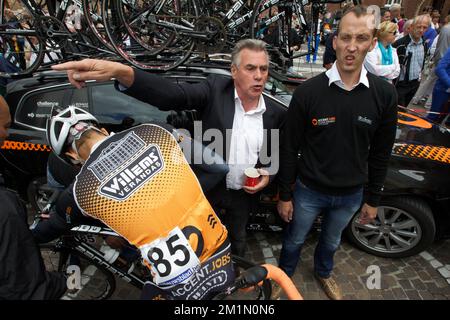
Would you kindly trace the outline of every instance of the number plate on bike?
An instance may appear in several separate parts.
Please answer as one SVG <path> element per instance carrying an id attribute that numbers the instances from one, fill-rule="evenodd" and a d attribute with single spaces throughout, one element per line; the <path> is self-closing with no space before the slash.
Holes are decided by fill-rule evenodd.
<path id="1" fill-rule="evenodd" d="M 166 238 L 160 238 L 150 243 L 140 247 L 143 258 L 152 266 L 152 270 L 155 274 L 154 281 L 157 285 L 166 286 L 171 286 L 187 282 L 200 266 L 200 262 L 194 251 L 190 245 L 187 239 L 178 226 L 170 232 Z"/>

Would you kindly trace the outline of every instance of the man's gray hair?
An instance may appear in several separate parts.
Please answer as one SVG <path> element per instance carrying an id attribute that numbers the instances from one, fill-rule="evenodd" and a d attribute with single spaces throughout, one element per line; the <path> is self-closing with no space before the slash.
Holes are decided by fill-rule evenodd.
<path id="1" fill-rule="evenodd" d="M 404 30 L 412 25 L 413 21 L 413 19 L 410 19 L 406 20 L 403 26 L 403 30 Z"/>
<path id="2" fill-rule="evenodd" d="M 231 64 L 237 66 L 235 67 L 239 67 L 240 61 L 240 52 L 245 49 L 249 49 L 250 50 L 259 52 L 261 51 L 265 52 L 266 55 L 269 60 L 268 50 L 267 52 L 266 44 L 264 41 L 255 39 L 242 39 L 236 43 L 231 55 Z"/>
<path id="3" fill-rule="evenodd" d="M 389 9 L 391 12 L 395 10 L 401 10 L 401 8 L 402 8 L 400 4 L 396 3 L 394 4 L 392 4 Z"/>
<path id="4" fill-rule="evenodd" d="M 422 14 L 424 15 L 419 15 L 414 18 L 412 23 L 414 24 L 412 25 L 415 25 L 420 22 L 424 20 L 428 20 L 428 25 L 431 25 L 431 16 L 428 14 Z"/>

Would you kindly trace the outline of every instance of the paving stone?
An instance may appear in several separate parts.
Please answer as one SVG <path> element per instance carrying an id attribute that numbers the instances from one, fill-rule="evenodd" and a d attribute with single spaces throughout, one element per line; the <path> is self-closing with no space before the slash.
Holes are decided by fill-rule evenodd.
<path id="1" fill-rule="evenodd" d="M 407 296 L 410 300 L 422 300 L 418 292 L 419 291 L 413 290 L 405 290 L 405 292 Z"/>
<path id="2" fill-rule="evenodd" d="M 271 257 L 273 258 L 267 258 L 265 259 L 265 263 L 270 264 L 276 266 L 278 266 L 278 262 L 275 258 Z"/>
<path id="3" fill-rule="evenodd" d="M 415 280 L 411 280 L 412 285 L 414 289 L 419 290 L 425 290 L 426 288 L 425 284 L 420 280 L 418 279 L 413 279 Z"/>
<path id="4" fill-rule="evenodd" d="M 274 257 L 274 256 L 273 252 L 271 248 L 263 248 L 262 251 L 264 258 L 267 258 Z"/>
<path id="5" fill-rule="evenodd" d="M 263 248 L 263 247 L 267 247 L 269 246 L 269 242 L 266 240 L 261 240 L 263 241 L 259 241 L 259 246 Z"/>
<path id="6" fill-rule="evenodd" d="M 420 256 L 426 260 L 429 261 L 434 260 L 434 258 L 431 254 L 426 251 L 424 251 L 420 253 Z"/>
<path id="7" fill-rule="evenodd" d="M 421 280 L 425 281 L 427 280 L 431 280 L 432 278 L 428 272 L 426 271 L 420 271 L 422 272 L 418 272 L 418 274 Z"/>
<path id="8" fill-rule="evenodd" d="M 407 299 L 407 295 L 405 293 L 403 289 L 399 288 L 394 288 L 392 291 L 396 299 Z"/>
<path id="9" fill-rule="evenodd" d="M 450 278 L 450 270 L 446 269 L 448 268 L 443 267 L 441 268 L 439 268 L 438 271 L 444 278 Z"/>
<path id="10" fill-rule="evenodd" d="M 395 297 L 392 291 L 386 290 L 384 290 L 382 294 L 382 297 L 386 300 L 394 300 L 395 298 Z"/>
<path id="11" fill-rule="evenodd" d="M 420 297 L 424 300 L 433 300 L 434 298 L 434 296 L 428 291 L 419 291 L 419 293 Z"/>
<path id="12" fill-rule="evenodd" d="M 413 288 L 412 285 L 410 281 L 405 279 L 406 280 L 399 280 L 399 283 L 401 287 L 405 290 L 411 289 Z"/>
<path id="13" fill-rule="evenodd" d="M 437 269 L 443 267 L 443 264 L 437 260 L 431 260 L 430 263 L 433 268 Z"/>

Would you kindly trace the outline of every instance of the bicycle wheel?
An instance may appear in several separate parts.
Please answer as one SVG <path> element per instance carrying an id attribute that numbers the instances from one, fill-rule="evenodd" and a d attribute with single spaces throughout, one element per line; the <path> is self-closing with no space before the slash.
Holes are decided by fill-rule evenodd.
<path id="1" fill-rule="evenodd" d="M 114 276 L 111 272 L 100 266 L 95 262 L 80 254 L 74 251 L 68 251 L 64 249 L 58 249 L 58 244 L 49 243 L 40 246 L 41 254 L 47 271 L 51 271 L 64 272 L 68 277 L 68 290 L 62 299 L 69 300 L 102 300 L 107 299 L 112 295 L 115 290 L 116 285 Z"/>
<path id="2" fill-rule="evenodd" d="M 103 24 L 103 20 L 101 12 L 101 8 L 102 2 L 101 0 L 83 0 L 82 3 L 83 14 L 88 26 L 92 33 L 102 45 L 104 45 L 108 49 L 114 52 L 116 51 L 110 42 L 106 33 L 105 27 Z"/>
<path id="3" fill-rule="evenodd" d="M 270 281 L 266 279 L 261 286 L 255 286 L 242 290 L 242 289 L 235 292 L 230 295 L 225 296 L 224 300 L 270 300 L 271 296 L 272 288 Z M 256 265 L 256 264 L 237 256 L 232 256 L 232 260 L 236 269 L 238 274 L 243 272 L 247 269 L 252 267 Z"/>
<path id="4" fill-rule="evenodd" d="M 1 62 L 0 77 L 12 77 L 30 74 L 38 69 L 41 64 L 44 57 L 45 49 L 45 44 L 34 28 L 36 24 L 33 16 L 28 10 L 21 6 L 21 1 L 9 1 L 9 8 L 4 7 L 7 3 L 3 2 L 3 11 L 4 15 L 2 18 L 3 23 L 0 27 L 0 46 Z"/>
<path id="5" fill-rule="evenodd" d="M 125 41 L 121 39 L 117 40 L 110 36 L 110 27 L 106 24 L 106 31 L 115 49 L 122 57 L 133 65 L 144 70 L 166 71 L 174 68 L 183 63 L 189 56 L 194 48 L 195 43 L 188 33 L 194 31 L 196 19 L 198 15 L 197 5 L 194 0 L 152 1 L 141 1 L 137 2 L 127 1 L 103 1 L 103 11 L 104 19 L 113 19 L 104 15 L 110 15 L 116 8 L 120 24 L 120 28 L 124 29 L 129 36 Z M 109 9 L 106 2 L 109 2 Z"/>

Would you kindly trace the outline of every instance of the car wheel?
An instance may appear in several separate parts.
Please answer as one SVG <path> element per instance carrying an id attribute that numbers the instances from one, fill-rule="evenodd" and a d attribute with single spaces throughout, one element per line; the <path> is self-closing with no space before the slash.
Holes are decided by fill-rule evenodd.
<path id="1" fill-rule="evenodd" d="M 421 252 L 429 246 L 433 241 L 435 236 L 436 230 L 435 222 L 430 208 L 424 201 L 410 197 L 391 197 L 382 199 L 378 209 L 378 213 L 377 217 L 373 223 L 363 225 L 358 223 L 359 213 L 355 214 L 346 230 L 347 236 L 352 243 L 364 251 L 377 256 L 392 258 L 398 258 L 411 256 Z"/>

